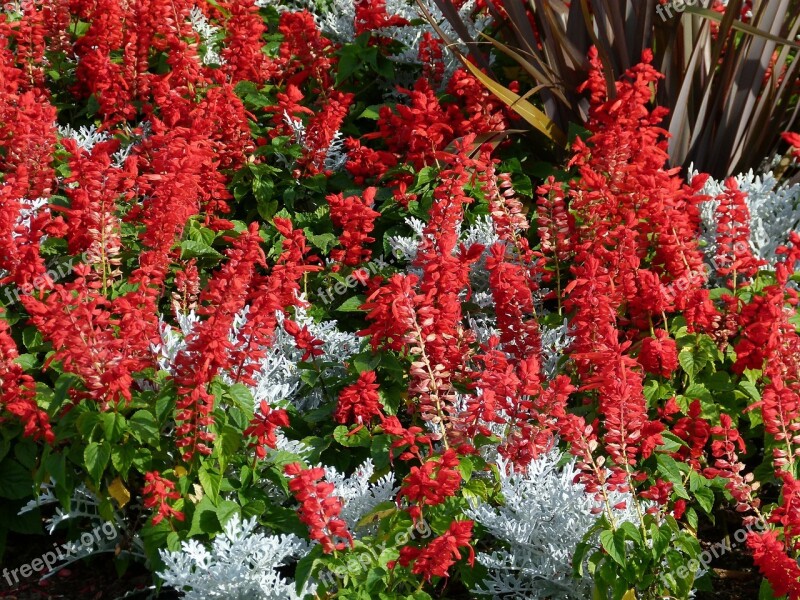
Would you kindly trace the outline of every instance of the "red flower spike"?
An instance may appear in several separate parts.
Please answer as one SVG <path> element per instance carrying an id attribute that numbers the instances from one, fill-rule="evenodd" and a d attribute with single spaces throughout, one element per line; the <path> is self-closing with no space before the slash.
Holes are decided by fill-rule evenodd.
<path id="1" fill-rule="evenodd" d="M 733 421 L 729 415 L 722 413 L 720 417 L 720 425 L 711 428 L 712 441 L 711 448 L 712 455 L 715 459 L 714 466 L 705 468 L 703 474 L 710 479 L 719 476 L 728 480 L 726 487 L 737 502 L 736 509 L 742 513 L 759 507 L 760 501 L 753 497 L 754 488 L 751 483 L 753 479 L 753 474 L 742 475 L 745 465 L 739 461 L 738 454 L 745 451 L 745 443 L 739 432 L 733 425 Z"/>
<path id="2" fill-rule="evenodd" d="M 369 422 L 375 417 L 383 418 L 379 396 L 379 386 L 376 381 L 376 374 L 372 371 L 366 371 L 359 374 L 358 382 L 344 388 L 339 394 L 338 402 L 333 418 L 340 424 L 349 424 L 356 423 L 360 425 Z"/>
<path id="3" fill-rule="evenodd" d="M 214 395 L 207 389 L 209 384 L 222 368 L 230 365 L 228 352 L 231 346 L 228 335 L 235 318 L 246 302 L 256 266 L 265 264 L 258 223 L 252 223 L 248 231 L 243 232 L 234 242 L 232 248 L 227 252 L 228 260 L 209 282 L 199 299 L 202 305 L 197 312 L 208 319 L 197 324 L 187 340 L 185 349 L 177 355 L 174 378 L 178 387 L 178 400 L 176 406 L 176 444 L 183 452 L 184 460 L 189 461 L 198 452 L 206 455 L 211 453 L 210 443 L 215 438 L 208 429 L 213 422 Z"/>
<path id="4" fill-rule="evenodd" d="M 293 463 L 285 466 L 285 473 L 290 479 L 288 486 L 295 498 L 301 505 L 298 511 L 299 518 L 309 529 L 311 539 L 319 542 L 322 546 L 324 552 L 329 554 L 335 551 L 344 549 L 348 543 L 352 548 L 353 540 L 345 522 L 339 518 L 342 508 L 342 499 L 330 495 L 334 490 L 334 484 L 320 481 L 324 478 L 324 470 L 320 467 L 305 469 L 298 463 Z"/>
<path id="5" fill-rule="evenodd" d="M 436 538 L 423 548 L 417 548 L 409 546 L 401 548 L 397 563 L 406 568 L 413 563 L 412 574 L 422 575 L 426 581 L 430 581 L 433 577 L 448 577 L 449 568 L 462 558 L 461 548 L 468 548 L 469 553 L 467 563 L 473 566 L 475 555 L 471 544 L 473 521 L 454 521 L 443 535 Z"/>
<path id="6" fill-rule="evenodd" d="M 398 418 L 394 416 L 388 417 L 383 417 L 381 421 L 381 426 L 384 432 L 388 435 L 396 438 L 393 442 L 391 448 L 390 455 L 393 459 L 393 451 L 398 448 L 408 447 L 398 457 L 402 460 L 409 460 L 413 458 L 422 459 L 420 448 L 421 445 L 427 445 L 429 452 L 433 451 L 431 435 L 425 435 L 423 429 L 419 427 L 413 426 L 407 429 L 403 427 Z"/>
<path id="7" fill-rule="evenodd" d="M 179 521 L 184 521 L 185 517 L 183 513 L 172 508 L 168 502 L 170 500 L 177 500 L 181 498 L 180 493 L 175 490 L 175 483 L 168 479 L 162 477 L 158 471 L 145 473 L 145 486 L 143 490 L 144 501 L 143 504 L 145 508 L 156 508 L 156 513 L 152 519 L 153 526 L 165 519 L 175 518 Z"/>
<path id="8" fill-rule="evenodd" d="M 55 442 L 55 436 L 51 428 L 47 413 L 40 409 L 36 402 L 36 396 L 35 383 L 32 377 L 25 373 L 20 365 L 15 362 L 19 355 L 15 342 L 11 337 L 7 321 L 0 319 L 0 410 L 12 415 L 23 424 L 23 435 L 34 440 L 42 439 L 47 443 Z M 0 423 L 6 420 L 0 415 Z M 0 317 L 2 316 L 2 309 L 0 309 Z"/>
<path id="9" fill-rule="evenodd" d="M 307 361 L 311 358 L 324 355 L 324 350 L 319 347 L 323 345 L 323 342 L 313 337 L 306 325 L 301 328 L 296 322 L 290 319 L 284 319 L 284 328 L 293 338 L 298 349 L 304 352 L 301 358 L 302 361 Z"/>
<path id="10" fill-rule="evenodd" d="M 459 464 L 458 457 L 453 449 L 448 449 L 441 456 L 429 459 L 419 467 L 412 467 L 408 476 L 404 479 L 399 496 L 406 498 L 409 502 L 429 506 L 441 504 L 449 497 L 453 496 L 459 488 L 462 480 L 460 472 L 456 470 Z"/>
<path id="11" fill-rule="evenodd" d="M 777 534 L 774 530 L 763 533 L 750 532 L 747 536 L 747 546 L 753 553 L 754 562 L 764 576 L 768 579 L 774 593 L 780 597 L 786 596 L 791 600 L 800 600 L 800 567 L 795 559 L 788 556 L 783 544 L 777 539 Z"/>
<path id="12" fill-rule="evenodd" d="M 765 262 L 754 256 L 750 247 L 750 223 L 751 217 L 749 209 L 746 203 L 746 193 L 739 190 L 737 180 L 731 177 L 725 180 L 725 190 L 717 199 L 719 204 L 715 212 L 717 224 L 717 234 L 716 238 L 717 248 L 716 258 L 717 270 L 721 275 L 727 275 L 735 273 L 745 277 L 753 277 Z"/>
<path id="13" fill-rule="evenodd" d="M 244 437 L 256 437 L 256 441 L 251 443 L 249 447 L 254 448 L 258 458 L 262 459 L 266 457 L 267 453 L 265 447 L 276 449 L 277 441 L 276 431 L 282 427 L 289 427 L 290 424 L 288 414 L 284 409 L 272 409 L 266 401 L 262 401 L 259 408 L 260 410 L 254 416 L 248 428 L 243 431 Z"/>
<path id="14" fill-rule="evenodd" d="M 642 347 L 638 359 L 644 370 L 649 373 L 668 378 L 674 373 L 678 366 L 678 358 L 676 342 L 669 336 L 668 332 L 662 329 L 655 330 L 655 338 L 651 337 L 645 338 L 642 342 Z"/>
<path id="15" fill-rule="evenodd" d="M 342 194 L 328 195 L 327 200 L 330 207 L 331 219 L 336 227 L 343 229 L 343 233 L 339 237 L 339 244 L 343 247 L 333 249 L 330 254 L 332 259 L 349 266 L 357 266 L 371 258 L 372 251 L 362 246 L 374 243 L 375 239 L 369 235 L 374 230 L 374 222 L 381 214 L 372 209 L 377 189 L 372 186 L 364 190 L 362 199 L 357 196 L 349 196 L 345 198 Z"/>

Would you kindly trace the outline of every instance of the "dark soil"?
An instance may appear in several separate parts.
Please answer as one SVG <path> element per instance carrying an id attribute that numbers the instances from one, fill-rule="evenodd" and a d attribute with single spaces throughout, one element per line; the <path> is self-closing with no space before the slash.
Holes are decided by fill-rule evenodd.
<path id="1" fill-rule="evenodd" d="M 725 511 L 717 515 L 716 525 L 707 521 L 700 523 L 699 534 L 702 549 L 712 555 L 715 546 L 718 557 L 712 558 L 710 566 L 712 573 L 712 592 L 697 592 L 696 600 L 753 600 L 759 597 L 759 590 L 762 578 L 753 563 L 751 554 L 745 543 L 737 543 L 735 533 L 743 527 L 741 515 L 733 511 Z M 720 553 L 720 542 L 725 542 L 725 551 Z"/>

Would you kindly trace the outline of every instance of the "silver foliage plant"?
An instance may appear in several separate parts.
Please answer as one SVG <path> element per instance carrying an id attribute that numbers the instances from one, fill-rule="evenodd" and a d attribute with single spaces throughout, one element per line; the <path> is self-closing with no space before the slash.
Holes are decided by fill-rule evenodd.
<path id="1" fill-rule="evenodd" d="M 256 518 L 243 522 L 238 515 L 234 515 L 225 525 L 223 533 L 215 537 L 209 549 L 194 539 L 183 542 L 180 551 L 159 551 L 166 569 L 158 574 L 166 585 L 182 592 L 187 600 L 203 600 L 211 598 L 230 600 L 299 600 L 307 593 L 313 593 L 313 588 L 308 588 L 298 595 L 295 590 L 295 582 L 281 574 L 277 569 L 307 552 L 308 543 L 294 535 L 267 535 L 257 530 Z"/>
<path id="2" fill-rule="evenodd" d="M 282 311 L 275 314 L 278 322 L 271 345 L 267 350 L 266 356 L 260 361 L 253 377 L 255 383 L 250 388 L 257 406 L 265 399 L 272 408 L 291 402 L 301 409 L 313 409 L 326 399 L 326 391 L 320 386 L 308 386 L 302 380 L 302 371 L 299 367 L 304 352 L 298 349 L 293 337 L 283 327 L 285 317 Z M 345 375 L 344 363 L 360 349 L 362 343 L 358 335 L 338 329 L 337 322 L 332 320 L 317 322 L 305 310 L 302 297 L 294 310 L 294 320 L 301 327 L 306 326 L 313 337 L 321 342 L 322 355 L 315 359 L 320 365 L 324 364 L 321 374 L 322 380 L 335 381 Z M 194 311 L 184 314 L 176 311 L 175 318 L 180 328 L 171 327 L 162 317 L 159 328 L 162 340 L 151 348 L 161 369 L 173 374 L 176 356 L 186 348 L 186 340 L 199 320 Z M 247 341 L 238 339 L 239 332 L 248 319 L 247 306 L 235 319 L 229 338 L 234 345 Z M 235 383 L 228 373 L 221 373 L 222 379 L 229 384 Z"/>
<path id="3" fill-rule="evenodd" d="M 347 524 L 350 531 L 358 538 L 370 531 L 369 527 L 359 526 L 359 522 L 380 504 L 393 500 L 399 490 L 395 485 L 394 473 L 390 472 L 370 483 L 375 471 L 373 460 L 368 458 L 349 477 L 339 472 L 334 467 L 324 466 L 326 480 L 335 486 L 333 495 L 341 498 L 343 502 L 343 508 L 340 516 Z"/>
<path id="4" fill-rule="evenodd" d="M 583 486 L 573 483 L 576 473 L 574 460 L 559 468 L 561 453 L 556 447 L 531 462 L 524 472 L 515 472 L 513 466 L 501 457 L 497 458 L 499 477 L 504 504 L 498 507 L 483 503 L 472 506 L 466 513 L 500 543 L 492 553 L 479 552 L 476 559 L 488 569 L 488 577 L 472 591 L 479 596 L 508 599 L 582 599 L 591 597 L 591 577 L 577 578 L 572 575 L 572 560 L 577 545 L 596 521 L 597 502 L 583 491 Z M 638 522 L 638 518 L 628 502 L 628 508 L 615 512 L 614 517 L 617 523 L 624 521 Z M 620 495 L 614 502 L 625 498 Z"/>
<path id="5" fill-rule="evenodd" d="M 255 518 L 243 522 L 236 514 L 225 525 L 224 532 L 214 538 L 210 548 L 193 539 L 183 542 L 179 551 L 159 551 L 166 567 L 159 575 L 166 585 L 182 592 L 187 600 L 200 600 L 208 598 L 223 598 L 227 600 L 298 600 L 314 592 L 314 584 L 309 584 L 300 596 L 296 593 L 294 581 L 281 575 L 279 571 L 280 567 L 303 557 L 312 545 L 294 535 L 270 535 L 260 532 Z M 372 460 L 368 459 L 348 477 L 331 467 L 325 467 L 325 479 L 336 486 L 332 495 L 341 498 L 344 506 L 341 515 L 356 538 L 369 532 L 369 527 L 359 526 L 359 522 L 379 504 L 392 500 L 397 492 L 393 472 L 372 481 L 375 471 Z"/>

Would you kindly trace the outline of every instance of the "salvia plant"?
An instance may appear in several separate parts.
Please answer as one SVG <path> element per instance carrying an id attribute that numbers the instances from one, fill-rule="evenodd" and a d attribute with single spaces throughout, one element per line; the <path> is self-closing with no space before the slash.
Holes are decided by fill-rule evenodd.
<path id="1" fill-rule="evenodd" d="M 774 117 L 753 120 L 739 109 L 741 86 L 705 109 L 745 121 L 786 151 L 780 161 L 736 133 L 759 163 L 733 159 L 710 165 L 700 151 L 675 155 L 677 115 L 661 99 L 678 85 L 648 27 L 624 31 L 630 43 L 609 62 L 621 27 L 653 12 L 622 13 L 602 2 L 543 3 L 358 1 L 180 0 L 26 0 L 4 5 L 0 23 L 0 521 L 1 586 L 21 587 L 32 570 L 15 564 L 19 547 L 64 547 L 66 555 L 34 573 L 41 580 L 78 561 L 114 561 L 121 576 L 134 564 L 152 574 L 153 596 L 168 590 L 187 598 L 381 598 L 688 598 L 712 585 L 719 556 L 708 551 L 708 532 L 732 532 L 765 598 L 800 598 L 800 486 L 799 187 L 795 181 L 800 140 L 782 111 L 796 105 L 795 57 L 782 37 L 798 28 L 787 1 L 767 44 L 784 45 L 769 77 L 750 60 L 769 9 L 753 2 L 751 17 L 734 1 L 699 32 L 715 42 L 679 59 L 720 69 L 691 85 L 745 77 L 727 66 L 736 54 L 753 80 L 783 86 Z M 472 62 L 470 40 L 512 35 L 520 17 L 530 26 L 536 67 L 514 68 L 520 52 L 488 42 Z M 568 51 L 570 89 L 547 84 L 538 100 L 525 90 L 540 72 L 560 78 L 542 59 Z M 572 33 L 578 11 L 590 27 L 560 51 L 552 45 L 558 23 Z M 553 142 L 516 135 L 532 125 Z M 671 167 L 694 156 L 696 170 Z"/>

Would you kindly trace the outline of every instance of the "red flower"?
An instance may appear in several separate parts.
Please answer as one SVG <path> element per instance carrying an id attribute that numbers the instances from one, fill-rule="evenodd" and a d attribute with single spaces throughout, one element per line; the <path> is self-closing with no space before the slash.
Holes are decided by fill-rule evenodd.
<path id="1" fill-rule="evenodd" d="M 501 342 L 505 350 L 518 359 L 527 356 L 538 356 L 541 350 L 539 327 L 534 312 L 532 290 L 536 288 L 531 273 L 511 256 L 507 256 L 507 248 L 506 244 L 496 243 L 490 249 L 490 254 L 486 261 L 486 268 L 489 273 L 489 284 L 492 294 Z"/>
<path id="2" fill-rule="evenodd" d="M 323 342 L 313 337 L 306 325 L 301 328 L 296 322 L 290 319 L 284 319 L 284 329 L 294 338 L 296 347 L 304 352 L 301 358 L 302 361 L 307 361 L 312 357 L 322 356 L 325 351 L 319 347 L 323 345 Z"/>
<path id="3" fill-rule="evenodd" d="M 180 521 L 184 520 L 184 514 L 170 506 L 168 500 L 177 500 L 181 498 L 180 493 L 175 490 L 175 483 L 168 479 L 162 477 L 158 471 L 145 473 L 145 486 L 143 492 L 144 500 L 143 504 L 145 508 L 156 508 L 157 512 L 152 519 L 153 524 L 156 525 L 166 518 L 168 519 L 173 517 Z"/>
<path id="4" fill-rule="evenodd" d="M 21 366 L 15 362 L 19 355 L 15 343 L 11 337 L 8 324 L 2 318 L 3 312 L 0 308 L 0 408 L 14 416 L 24 425 L 23 434 L 35 440 L 42 439 L 49 444 L 55 441 L 55 436 L 51 428 L 47 413 L 40 409 L 36 402 L 36 392 L 34 379 L 25 373 Z M 5 419 L 0 416 L 0 424 Z"/>
<path id="5" fill-rule="evenodd" d="M 223 67 L 234 83 L 244 80 L 262 84 L 279 72 L 278 66 L 262 51 L 266 29 L 265 23 L 259 14 L 259 8 L 246 0 L 234 0 L 225 4 L 230 16 L 225 25 L 227 35 L 221 55 L 225 62 Z"/>
<path id="6" fill-rule="evenodd" d="M 544 185 L 539 187 L 537 191 L 538 196 L 537 205 L 538 232 L 542 251 L 548 258 L 552 258 L 558 263 L 568 259 L 570 252 L 570 217 L 566 208 L 564 193 L 562 185 L 556 182 L 554 177 L 550 175 Z"/>
<path id="7" fill-rule="evenodd" d="M 357 36 L 363 33 L 389 27 L 408 25 L 408 21 L 397 15 L 388 15 L 386 7 L 386 0 L 357 0 L 355 3 L 355 32 Z"/>
<path id="8" fill-rule="evenodd" d="M 361 185 L 368 179 L 379 179 L 398 163 L 398 158 L 391 152 L 380 150 L 374 150 L 366 146 L 362 145 L 360 141 L 353 138 L 348 138 L 344 141 L 347 152 L 348 160 L 345 166 L 347 170 L 353 177 L 355 183 Z"/>
<path id="9" fill-rule="evenodd" d="M 391 151 L 403 157 L 404 162 L 412 164 L 418 170 L 433 163 L 437 151 L 444 149 L 453 139 L 455 134 L 450 114 L 443 108 L 427 80 L 420 78 L 415 84 L 413 90 L 398 89 L 410 97 L 409 104 L 397 104 L 395 113 L 387 106 L 383 106 L 379 112 L 378 127 L 380 131 L 362 137 L 367 139 L 376 138 L 383 140 Z"/>
<path id="10" fill-rule="evenodd" d="M 382 347 L 394 350 L 402 350 L 413 338 L 413 331 L 416 327 L 416 307 L 423 297 L 414 289 L 418 279 L 416 275 L 406 275 L 398 273 L 392 276 L 383 287 L 378 287 L 367 298 L 362 308 L 368 311 L 366 318 L 369 324 L 367 328 L 358 332 L 362 336 L 371 335 L 370 344 L 374 350 Z"/>
<path id="11" fill-rule="evenodd" d="M 396 416 L 383 417 L 381 423 L 382 428 L 387 435 L 397 438 L 393 442 L 391 448 L 392 453 L 396 448 L 409 447 L 398 457 L 402 460 L 409 460 L 415 457 L 421 459 L 420 445 L 424 444 L 428 446 L 429 451 L 432 451 L 431 436 L 424 434 L 422 428 L 414 426 L 408 428 L 404 428 Z"/>
<path id="12" fill-rule="evenodd" d="M 344 93 L 334 90 L 330 95 L 322 109 L 307 122 L 303 156 L 298 161 L 298 165 L 304 166 L 305 170 L 302 175 L 307 177 L 326 172 L 325 165 L 329 150 L 336 137 L 347 114 L 354 97 L 353 94 Z"/>
<path id="13" fill-rule="evenodd" d="M 258 223 L 252 223 L 249 229 L 240 235 L 227 253 L 228 260 L 209 282 L 200 299 L 203 305 L 197 311 L 208 318 L 197 324 L 186 342 L 186 348 L 177 356 L 174 378 L 178 387 L 178 400 L 176 406 L 176 446 L 183 450 L 183 458 L 189 462 L 196 452 L 209 455 L 212 451 L 208 444 L 215 438 L 209 429 L 213 422 L 214 395 L 208 390 L 208 385 L 221 369 L 230 365 L 228 352 L 231 347 L 229 336 L 235 317 L 245 305 L 254 276 L 256 266 L 265 264 Z"/>
<path id="14" fill-rule="evenodd" d="M 375 219 L 381 214 L 372 209 L 377 189 L 372 186 L 363 191 L 363 200 L 357 196 L 343 197 L 342 193 L 327 196 L 332 221 L 335 226 L 344 229 L 338 240 L 343 249 L 336 248 L 331 251 L 331 258 L 349 266 L 356 266 L 370 259 L 372 251 L 362 246 L 373 243 L 376 239 L 368 235 L 373 231 Z"/>
<path id="15" fill-rule="evenodd" d="M 678 358 L 676 342 L 669 336 L 668 332 L 662 329 L 657 329 L 655 332 L 656 337 L 647 337 L 642 342 L 642 347 L 638 357 L 638 361 L 647 372 L 667 378 L 671 377 L 678 366 Z"/>
<path id="16" fill-rule="evenodd" d="M 339 518 L 343 505 L 340 498 L 330 496 L 334 489 L 334 485 L 330 483 L 321 481 L 324 476 L 324 470 L 320 467 L 305 469 L 298 463 L 293 463 L 285 466 L 285 474 L 291 478 L 289 482 L 289 489 L 301 506 L 298 510 L 299 519 L 309 528 L 311 539 L 320 542 L 325 553 L 331 553 L 335 550 L 341 550 L 345 548 L 345 542 L 336 540 L 347 540 L 352 547 L 353 540 L 345 522 Z"/>
<path id="17" fill-rule="evenodd" d="M 768 580 L 776 596 L 781 597 L 786 596 L 791 600 L 800 600 L 800 567 L 795 560 L 787 555 L 784 545 L 778 540 L 776 531 L 768 531 L 763 533 L 750 532 L 747 538 L 747 545 L 753 553 L 753 560 L 761 572 Z"/>
<path id="18" fill-rule="evenodd" d="M 358 382 L 343 388 L 339 394 L 338 403 L 334 415 L 336 422 L 343 424 L 357 423 L 361 424 L 370 422 L 373 417 L 382 417 L 381 406 L 378 392 L 380 387 L 376 382 L 376 374 L 372 371 L 366 371 L 359 374 Z"/>
<path id="19" fill-rule="evenodd" d="M 800 161 L 800 133 L 790 132 L 782 132 L 782 138 L 792 147 L 791 150 L 796 160 Z"/>
<path id="20" fill-rule="evenodd" d="M 755 275 L 758 269 L 765 262 L 754 256 L 750 247 L 750 224 L 751 216 L 746 201 L 747 194 L 739 190 L 738 184 L 735 178 L 731 177 L 725 180 L 725 190 L 717 199 L 719 203 L 716 210 L 717 230 L 716 242 L 717 246 L 716 260 L 717 264 L 717 271 L 722 275 L 737 273 L 750 278 Z"/>
<path id="21" fill-rule="evenodd" d="M 307 11 L 294 12 L 289 11 L 282 13 L 279 26 L 283 39 L 279 52 L 283 70 L 281 74 L 290 84 L 300 85 L 310 78 L 314 79 L 326 93 L 333 88 L 333 68 L 336 63 L 336 56 L 332 42 L 321 34 L 312 14 Z"/>
<path id="22" fill-rule="evenodd" d="M 278 428 L 290 426 L 288 414 L 284 409 L 272 409 L 266 401 L 262 401 L 260 405 L 260 411 L 255 414 L 251 422 L 249 427 L 244 430 L 243 435 L 247 437 L 256 437 L 258 440 L 250 444 L 249 448 L 255 448 L 256 454 L 259 458 L 264 458 L 267 454 L 264 446 L 274 449 L 277 443 L 276 432 Z"/>
<path id="23" fill-rule="evenodd" d="M 693 400 L 689 407 L 688 416 L 678 420 L 672 428 L 672 432 L 686 442 L 689 447 L 682 447 L 673 455 L 676 459 L 688 462 L 694 468 L 699 470 L 700 466 L 699 461 L 704 454 L 704 449 L 711 435 L 711 427 L 708 422 L 701 417 L 701 404 L 699 400 Z"/>
<path id="24" fill-rule="evenodd" d="M 429 581 L 434 577 L 448 577 L 449 568 L 463 557 L 459 548 L 468 548 L 469 554 L 468 563 L 471 567 L 474 563 L 474 550 L 470 544 L 472 535 L 473 521 L 453 521 L 444 535 L 436 538 L 423 549 L 407 546 L 402 548 L 397 562 L 407 568 L 413 561 L 412 573 L 423 576 L 425 580 Z"/>
<path id="25" fill-rule="evenodd" d="M 419 467 L 412 467 L 410 474 L 403 480 L 400 496 L 405 498 L 410 502 L 429 506 L 441 504 L 449 497 L 453 496 L 459 488 L 462 480 L 461 473 L 455 469 L 459 464 L 458 457 L 453 449 L 448 449 L 441 456 L 429 459 Z"/>
<path id="26" fill-rule="evenodd" d="M 745 512 L 759 506 L 760 501 L 753 497 L 754 488 L 751 484 L 753 477 L 752 473 L 743 476 L 745 465 L 738 459 L 738 453 L 745 451 L 745 443 L 739 432 L 733 425 L 733 421 L 729 415 L 722 413 L 720 417 L 720 425 L 710 428 L 713 439 L 711 446 L 712 455 L 715 459 L 714 467 L 707 467 L 704 471 L 704 475 L 709 478 L 719 476 L 728 480 L 726 487 L 737 502 L 736 509 L 741 512 Z"/>
<path id="27" fill-rule="evenodd" d="M 445 65 L 443 59 L 442 41 L 429 32 L 424 32 L 419 43 L 418 60 L 422 64 L 423 72 L 423 76 L 435 86 L 439 87 L 444 76 Z"/>

